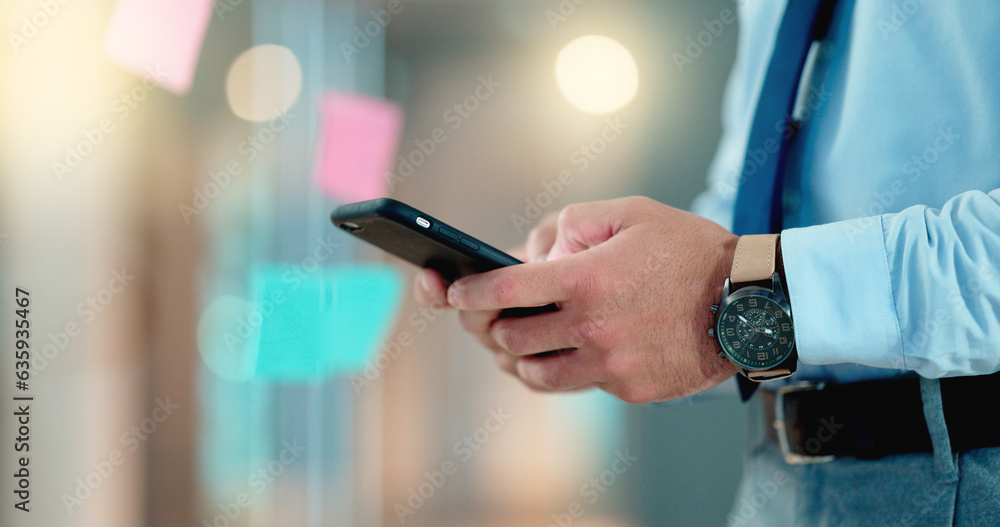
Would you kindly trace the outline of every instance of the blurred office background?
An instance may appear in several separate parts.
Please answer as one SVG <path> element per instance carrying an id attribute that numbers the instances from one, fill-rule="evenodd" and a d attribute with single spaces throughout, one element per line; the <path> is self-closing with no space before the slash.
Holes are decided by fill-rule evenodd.
<path id="1" fill-rule="evenodd" d="M 1 290 L 30 289 L 33 348 L 31 442 L 31 513 L 17 511 L 11 492 L 0 493 L 0 524 L 16 526 L 553 526 L 603 527 L 724 525 L 739 475 L 746 421 L 739 401 L 728 397 L 691 404 L 629 406 L 601 393 L 546 395 L 531 392 L 496 369 L 491 356 L 460 330 L 454 314 L 419 309 L 408 295 L 413 269 L 334 230 L 326 216 L 339 201 L 318 191 L 314 182 L 322 95 L 333 91 L 394 100 L 406 116 L 396 155 L 419 163 L 393 161 L 391 195 L 504 249 L 521 243 L 538 216 L 573 202 L 642 194 L 685 208 L 699 191 L 719 137 L 721 96 L 739 31 L 721 12 L 737 9 L 732 0 L 406 0 L 388 3 L 344 0 L 216 0 L 189 92 L 178 94 L 150 83 L 107 58 L 104 38 L 117 1 L 18 0 L 5 5 L 0 21 L 7 43 L 0 55 L 0 272 Z M 252 301 L 269 288 L 268 277 L 293 272 L 307 283 L 365 278 L 368 267 L 385 277 L 382 346 L 355 350 L 357 361 L 328 370 L 295 372 L 295 346 L 247 368 L 242 355 L 219 356 L 220 334 L 253 319 Z M 590 34 L 616 40 L 633 57 L 639 86 L 615 108 L 594 114 L 568 99 L 556 76 L 556 59 L 568 44 Z M 16 421 L 4 407 L 2 471 L 16 471 L 11 443 Z M 14 395 L 13 358 L 5 354 L 2 363 L 4 401 Z M 13 298 L 6 298 L 0 338 L 12 343 Z M 587 49 L 569 68 L 599 67 L 598 50 Z M 305 309 L 295 299 L 264 315 Z M 248 53 L 259 53 L 249 70 L 238 66 Z M 309 334 L 288 339 L 308 348 Z"/>

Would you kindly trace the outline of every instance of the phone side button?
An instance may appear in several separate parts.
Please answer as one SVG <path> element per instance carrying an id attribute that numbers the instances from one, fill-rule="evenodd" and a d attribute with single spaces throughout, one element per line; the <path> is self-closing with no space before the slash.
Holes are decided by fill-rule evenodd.
<path id="1" fill-rule="evenodd" d="M 471 249 L 475 250 L 479 250 L 479 245 L 465 238 L 461 239 L 461 244 Z"/>
<path id="2" fill-rule="evenodd" d="M 438 231 L 443 235 L 449 238 L 454 240 L 458 240 L 459 236 L 454 232 L 445 228 L 438 228 Z"/>

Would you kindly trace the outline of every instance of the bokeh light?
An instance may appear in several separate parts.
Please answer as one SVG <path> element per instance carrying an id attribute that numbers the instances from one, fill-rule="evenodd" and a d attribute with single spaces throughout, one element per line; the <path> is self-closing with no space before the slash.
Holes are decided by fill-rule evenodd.
<path id="1" fill-rule="evenodd" d="M 249 380 L 253 375 L 259 336 L 260 314 L 248 300 L 237 296 L 225 295 L 213 300 L 205 309 L 200 320 L 197 333 L 199 351 L 206 366 L 217 375 L 225 379 L 236 381 Z"/>
<path id="2" fill-rule="evenodd" d="M 556 78 L 561 91 L 572 104 L 584 111 L 598 114 L 612 112 L 626 105 L 636 94 L 638 87 L 638 73 L 636 63 L 630 52 L 620 43 L 613 39 L 597 35 L 591 35 L 578 38 L 565 46 L 558 55 L 556 63 Z"/>
<path id="3" fill-rule="evenodd" d="M 282 114 L 295 103 L 300 93 L 302 85 L 302 71 L 300 65 L 293 52 L 286 47 L 270 44 L 266 44 L 253 47 L 244 52 L 232 63 L 227 78 L 227 99 L 232 110 L 237 116 L 250 121 L 267 121 Z"/>

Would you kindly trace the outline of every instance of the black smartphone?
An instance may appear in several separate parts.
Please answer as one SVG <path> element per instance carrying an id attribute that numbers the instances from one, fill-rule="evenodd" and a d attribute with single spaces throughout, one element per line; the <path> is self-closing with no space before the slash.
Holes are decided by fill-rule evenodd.
<path id="1" fill-rule="evenodd" d="M 484 272 L 523 262 L 417 209 L 399 201 L 387 197 L 338 206 L 332 213 L 331 220 L 335 226 L 390 253 L 421 267 L 434 269 L 441 275 L 447 284 L 467 275 Z M 559 310 L 555 304 L 551 305 L 504 309 L 500 317 L 519 317 Z"/>

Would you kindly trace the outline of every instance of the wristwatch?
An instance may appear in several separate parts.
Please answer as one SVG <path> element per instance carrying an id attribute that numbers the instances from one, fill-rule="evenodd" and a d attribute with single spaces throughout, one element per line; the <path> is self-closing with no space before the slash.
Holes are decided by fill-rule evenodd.
<path id="1" fill-rule="evenodd" d="M 795 372 L 797 362 L 791 309 L 779 275 L 775 270 L 779 234 L 746 235 L 739 238 L 730 275 L 725 282 L 720 303 L 710 307 L 716 315 L 716 325 L 709 330 L 709 335 L 716 337 L 721 347 L 720 356 L 724 354 L 736 367 L 740 374 L 753 381 L 759 382 L 785 378 Z"/>

